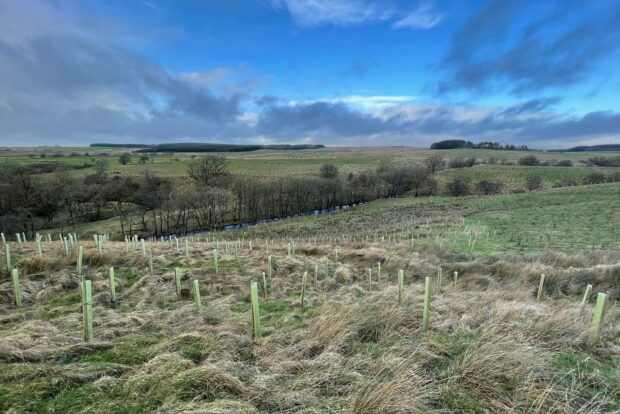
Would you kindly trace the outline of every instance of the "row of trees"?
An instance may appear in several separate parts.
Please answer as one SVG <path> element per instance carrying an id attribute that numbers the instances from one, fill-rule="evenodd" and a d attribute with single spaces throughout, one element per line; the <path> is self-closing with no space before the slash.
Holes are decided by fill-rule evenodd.
<path id="1" fill-rule="evenodd" d="M 452 139 L 450 140 L 444 140 L 436 142 L 431 145 L 431 149 L 456 149 L 461 148 L 480 149 L 503 150 L 512 150 L 527 151 L 528 147 L 525 145 L 517 146 L 510 144 L 501 145 L 501 143 L 493 141 L 484 141 L 477 143 L 465 140 Z"/>
<path id="2" fill-rule="evenodd" d="M 329 164 L 321 166 L 317 177 L 258 178 L 229 174 L 224 157 L 204 156 L 192 160 L 185 177 L 162 177 L 151 174 L 147 168 L 142 176 L 110 173 L 107 160 L 97 160 L 91 174 L 85 175 L 60 163 L 35 164 L 29 166 L 5 163 L 0 165 L 0 229 L 7 234 L 26 232 L 31 234 L 40 229 L 73 230 L 77 224 L 113 218 L 119 221 L 122 234 L 149 234 L 159 235 L 187 232 L 196 229 L 212 229 L 230 223 L 250 222 L 284 217 L 307 212 L 402 195 L 424 196 L 438 194 L 438 185 L 434 178 L 435 173 L 446 167 L 459 168 L 474 165 L 471 159 L 455 159 L 447 163 L 438 154 L 425 160 L 424 165 L 406 166 L 384 166 L 354 174 L 341 175 L 336 166 Z M 500 182 L 483 181 L 473 184 L 459 177 L 444 186 L 446 194 L 457 196 L 478 194 L 489 195 L 507 191 Z M 620 174 L 606 175 L 594 172 L 584 180 L 585 184 L 620 180 Z M 527 190 L 536 190 L 542 186 L 541 177 L 533 176 L 525 182 Z M 528 157 L 519 162 L 525 165 L 538 165 L 538 160 Z M 560 185 L 577 185 L 571 182 Z"/>
<path id="3" fill-rule="evenodd" d="M 328 164 L 321 167 L 319 177 L 291 177 L 268 179 L 232 175 L 227 171 L 225 158 L 206 156 L 191 161 L 187 177 L 173 178 L 156 176 L 147 171 L 141 176 L 111 174 L 106 160 L 98 160 L 91 175 L 80 175 L 65 168 L 58 168 L 41 174 L 39 167 L 10 164 L 0 165 L 0 229 L 6 233 L 24 232 L 31 234 L 40 229 L 49 228 L 68 230 L 81 223 L 113 218 L 119 219 L 122 234 L 151 234 L 160 235 L 206 228 L 211 229 L 228 223 L 254 221 L 284 217 L 317 209 L 326 209 L 341 205 L 364 202 L 380 198 L 398 196 L 410 191 L 419 196 L 434 194 L 438 188 L 428 167 L 384 167 L 342 177 L 335 166 Z"/>

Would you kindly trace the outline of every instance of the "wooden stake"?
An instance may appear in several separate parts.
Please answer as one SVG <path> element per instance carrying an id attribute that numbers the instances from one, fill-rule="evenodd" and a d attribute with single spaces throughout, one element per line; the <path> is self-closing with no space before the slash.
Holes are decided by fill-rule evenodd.
<path id="1" fill-rule="evenodd" d="M 588 284 L 585 291 L 582 299 L 580 308 L 581 308 L 582 312 L 591 294 L 592 289 L 592 285 L 590 284 Z"/>
<path id="2" fill-rule="evenodd" d="M 400 269 L 398 275 L 398 285 L 399 289 L 398 294 L 398 304 L 402 306 L 402 300 L 404 288 L 404 270 Z"/>
<path id="3" fill-rule="evenodd" d="M 592 332 L 591 341 L 592 343 L 597 342 L 600 336 L 601 326 L 603 321 L 605 304 L 607 293 L 598 292 L 597 299 L 595 309 L 592 322 Z"/>
<path id="4" fill-rule="evenodd" d="M 218 273 L 219 275 L 219 271 L 218 254 L 218 250 L 217 248 L 213 250 L 214 269 L 217 276 Z"/>
<path id="5" fill-rule="evenodd" d="M 114 267 L 109 267 L 109 276 L 110 284 L 111 302 L 114 303 L 116 302 L 116 293 L 115 274 Z"/>
<path id="6" fill-rule="evenodd" d="M 177 298 L 180 298 L 181 296 L 181 278 L 180 269 L 179 267 L 175 267 L 175 280 L 176 294 Z"/>
<path id="7" fill-rule="evenodd" d="M 11 271 L 11 259 L 10 246 L 11 245 L 7 244 L 5 246 L 5 254 L 7 271 Z"/>
<path id="8" fill-rule="evenodd" d="M 16 307 L 20 307 L 22 305 L 21 290 L 19 280 L 19 276 L 18 269 L 13 269 L 12 272 L 12 276 L 14 295 L 14 300 Z"/>
<path id="9" fill-rule="evenodd" d="M 81 283 L 82 291 L 83 313 L 83 321 L 84 341 L 93 341 L 93 327 L 92 304 L 92 288 L 90 280 L 86 280 Z"/>
<path id="10" fill-rule="evenodd" d="M 82 272 L 83 252 L 83 246 L 80 245 L 78 248 L 77 267 L 77 273 L 81 280 L 83 279 L 82 276 Z"/>
<path id="11" fill-rule="evenodd" d="M 423 316 L 422 327 L 423 331 L 427 331 L 429 323 L 430 305 L 431 277 L 425 277 L 424 292 L 424 299 Z"/>
<path id="12" fill-rule="evenodd" d="M 259 312 L 259 305 L 257 287 L 257 283 L 252 281 L 251 286 L 251 311 L 252 331 L 252 335 L 253 339 L 259 338 L 261 336 L 261 332 Z"/>
<path id="13" fill-rule="evenodd" d="M 194 289 L 194 293 L 196 309 L 197 313 L 201 313 L 202 309 L 201 297 L 200 293 L 199 282 L 196 278 L 193 282 Z"/>
<path id="14" fill-rule="evenodd" d="M 537 295 L 537 300 L 541 300 L 541 299 L 543 295 L 543 290 L 544 286 L 545 276 L 544 274 L 541 274 L 540 282 L 539 283 L 539 287 Z"/>
<path id="15" fill-rule="evenodd" d="M 305 307 L 304 306 L 305 296 L 306 288 L 307 272 L 304 272 L 302 276 L 301 296 L 301 308 Z"/>

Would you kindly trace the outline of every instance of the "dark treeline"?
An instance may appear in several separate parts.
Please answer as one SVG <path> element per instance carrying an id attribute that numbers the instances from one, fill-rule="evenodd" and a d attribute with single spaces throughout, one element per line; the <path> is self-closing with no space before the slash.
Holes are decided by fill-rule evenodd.
<path id="1" fill-rule="evenodd" d="M 550 152 L 589 152 L 620 151 L 620 144 L 599 144 L 601 145 L 579 146 L 573 147 L 569 149 L 563 150 L 550 150 Z"/>
<path id="2" fill-rule="evenodd" d="M 438 154 L 425 159 L 424 165 L 384 166 L 357 173 L 341 174 L 333 164 L 323 164 L 317 177 L 295 177 L 263 178 L 233 175 L 228 172 L 226 158 L 206 154 L 191 161 L 185 177 L 162 177 L 151 174 L 146 166 L 143 175 L 137 176 L 110 173 L 107 159 L 98 159 L 88 174 L 78 174 L 65 164 L 56 162 L 27 165 L 8 163 L 0 164 L 0 230 L 9 235 L 20 231 L 31 235 L 40 229 L 57 229 L 61 231 L 75 231 L 78 224 L 113 219 L 113 224 L 119 223 L 121 234 L 160 235 L 186 232 L 198 229 L 214 229 L 227 224 L 249 222 L 286 217 L 319 209 L 325 209 L 403 195 L 424 196 L 439 194 L 439 188 L 434 176 L 442 169 L 471 167 L 479 163 L 474 159 L 454 158 L 446 161 Z M 524 184 L 524 188 L 506 188 L 502 182 L 486 180 L 475 183 L 459 176 L 442 185 L 441 193 L 452 196 L 487 195 L 526 191 L 537 191 L 543 187 L 542 177 L 533 174 Z M 620 181 L 620 173 L 605 174 L 594 171 L 580 182 L 565 180 L 553 184 L 554 187 Z M 543 163 L 532 154 L 518 159 L 519 164 L 525 166 L 552 165 L 547 162 Z M 571 166 L 570 161 L 562 160 L 552 164 L 559 166 Z"/>
<path id="3" fill-rule="evenodd" d="M 503 145 L 498 142 L 487 141 L 483 141 L 478 143 L 474 143 L 470 141 L 462 140 L 444 140 L 442 141 L 436 142 L 431 145 L 431 149 L 457 149 L 461 148 L 480 149 L 503 150 L 512 150 L 527 151 L 528 147 L 524 145 L 520 146 L 517 146 L 510 144 Z"/>
<path id="4" fill-rule="evenodd" d="M 170 144 L 164 144 L 150 145 L 134 152 L 147 152 L 151 153 L 164 152 L 166 153 L 171 152 L 242 152 L 255 151 L 263 149 L 284 150 L 292 150 L 317 149 L 324 148 L 324 145 L 307 145 L 303 144 L 297 145 L 284 144 L 278 145 L 262 145 L 256 144 L 242 145 L 230 144 L 208 143 L 172 143 Z"/>
<path id="5" fill-rule="evenodd" d="M 159 235 L 190 231 L 194 229 L 212 229 L 226 224 L 284 217 L 303 212 L 401 195 L 408 192 L 418 196 L 435 194 L 438 189 L 429 166 L 387 167 L 341 176 L 335 166 L 327 164 L 321 168 L 319 177 L 288 177 L 265 179 L 232 175 L 227 172 L 225 158 L 205 155 L 193 161 L 186 178 L 157 177 L 146 170 L 142 176 L 110 174 L 107 161 L 98 159 L 91 175 L 77 175 L 62 167 L 42 174 L 34 167 L 6 163 L 0 166 L 0 229 L 8 235 L 23 231 L 31 235 L 41 229 L 71 230 L 78 224 L 112 218 L 118 219 L 122 234 Z"/>

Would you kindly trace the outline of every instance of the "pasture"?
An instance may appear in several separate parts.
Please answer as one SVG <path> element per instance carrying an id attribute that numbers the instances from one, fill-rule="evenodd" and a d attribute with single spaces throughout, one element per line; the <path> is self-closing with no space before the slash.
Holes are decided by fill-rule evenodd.
<path id="1" fill-rule="evenodd" d="M 416 197 L 410 194 L 371 201 L 331 213 L 288 218 L 233 231 L 217 231 L 166 239 L 121 237 L 118 217 L 80 224 L 70 229 L 40 230 L 38 241 L 6 233 L 0 273 L 0 411 L 10 413 L 50 412 L 317 413 L 410 413 L 483 412 L 606 413 L 620 410 L 620 210 L 620 182 L 552 188 L 554 181 L 568 174 L 575 179 L 600 168 L 577 165 L 569 167 L 486 164 L 470 168 L 441 170 L 435 175 L 440 185 L 460 173 L 472 180 L 497 179 L 517 188 L 526 173 L 543 175 L 543 190 L 484 196 L 451 197 L 444 195 Z M 288 160 L 276 151 L 226 155 L 231 172 L 261 179 L 291 174 L 314 174 L 325 161 L 336 164 L 342 173 L 379 167 L 382 163 L 422 165 L 425 158 L 419 150 L 330 149 L 291 152 Z M 192 155 L 160 156 L 145 165 L 112 165 L 111 169 L 142 174 L 145 167 L 182 180 Z M 440 153 L 464 156 L 467 150 Z M 30 162 L 27 153 L 14 161 Z"/>

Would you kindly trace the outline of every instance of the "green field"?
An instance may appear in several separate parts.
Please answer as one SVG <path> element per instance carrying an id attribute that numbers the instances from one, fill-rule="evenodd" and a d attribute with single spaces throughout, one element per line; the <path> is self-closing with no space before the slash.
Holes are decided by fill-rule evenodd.
<path id="1" fill-rule="evenodd" d="M 611 174 L 619 170 L 615 168 L 593 167 L 576 165 L 572 167 L 544 166 L 495 165 L 477 165 L 471 168 L 455 169 L 447 169 L 440 172 L 437 176 L 441 182 L 447 182 L 458 177 L 467 179 L 473 184 L 477 183 L 484 180 L 498 181 L 504 184 L 506 190 L 522 189 L 526 189 L 526 181 L 528 177 L 541 177 L 543 188 L 550 188 L 554 186 L 559 186 L 563 183 L 572 182 L 576 184 L 581 184 L 586 177 L 593 173 L 601 173 L 607 175 Z"/>
<path id="2" fill-rule="evenodd" d="M 491 254 L 551 250 L 574 252 L 584 249 L 620 249 L 620 238 L 618 234 L 620 223 L 620 183 L 605 184 L 563 188 L 530 193 L 501 196 L 466 198 L 434 197 L 420 198 L 409 197 L 371 202 L 346 211 L 330 213 L 322 216 L 307 216 L 253 227 L 249 229 L 231 233 L 229 237 L 237 237 L 236 233 L 241 233 L 246 237 L 284 237 L 291 236 L 311 238 L 317 234 L 327 237 L 336 237 L 352 233 L 361 238 L 369 237 L 372 241 L 382 236 L 392 236 L 404 241 L 413 238 L 434 242 L 441 241 L 461 252 L 479 254 Z M 469 244 L 469 228 L 466 234 L 464 226 L 472 227 L 471 231 L 480 233 L 472 248 Z"/>
<path id="3" fill-rule="evenodd" d="M 572 160 L 575 167 L 538 167 L 543 174 L 545 183 L 550 185 L 563 178 L 581 178 L 588 174 L 589 168 L 581 166 L 579 161 L 598 156 L 616 156 L 620 154 L 612 152 L 598 153 L 579 152 L 575 153 L 558 153 L 538 151 L 526 151 L 481 150 L 471 149 L 439 150 L 419 149 L 404 147 L 359 148 L 345 148 L 332 147 L 322 149 L 293 151 L 267 150 L 239 153 L 221 153 L 229 162 L 229 168 L 232 173 L 250 176 L 268 177 L 318 175 L 318 168 L 327 161 L 339 167 L 342 173 L 356 172 L 377 167 L 381 165 L 392 165 L 401 166 L 422 164 L 428 156 L 439 154 L 446 160 L 459 157 L 472 158 L 486 162 L 493 158 L 497 163 L 502 161 L 516 163 L 521 156 L 534 155 L 542 161 Z M 97 159 L 104 159 L 108 161 L 112 171 L 134 175 L 142 175 L 146 169 L 157 175 L 180 177 L 186 175 L 188 165 L 197 154 L 181 153 L 148 155 L 150 159 L 143 165 L 138 163 L 140 154 L 135 154 L 130 165 L 121 165 L 118 159 L 120 154 L 130 150 L 119 148 L 60 147 L 56 148 L 22 148 L 0 149 L 0 162 L 9 161 L 24 164 L 34 164 L 44 162 L 62 162 L 72 165 L 94 164 Z M 493 178 L 497 173 L 509 187 L 520 186 L 528 173 L 516 166 L 502 165 L 481 165 L 472 170 L 468 169 L 458 170 L 475 180 Z M 445 171 L 439 178 L 446 179 L 460 173 L 456 171 Z M 89 174 L 93 169 L 83 169 L 78 174 Z M 40 159 L 41 152 L 45 152 L 47 156 Z M 53 157 L 57 153 L 63 157 Z M 71 152 L 79 155 L 70 156 Z"/>
<path id="4" fill-rule="evenodd" d="M 119 236 L 119 221 L 116 217 L 52 231 L 53 242 L 43 241 L 40 256 L 33 242 L 19 243 L 10 236 L 11 266 L 18 270 L 22 304 L 16 307 L 14 283 L 4 254 L 0 258 L 0 412 L 13 413 L 293 413 L 479 413 L 496 412 L 603 413 L 620 411 L 620 357 L 617 344 L 620 337 L 620 266 L 620 182 L 548 189 L 558 179 L 580 180 L 587 174 L 605 169 L 585 167 L 525 167 L 496 164 L 439 172 L 440 184 L 457 176 L 471 180 L 501 180 L 509 188 L 521 188 L 528 173 L 542 176 L 545 190 L 505 195 L 460 197 L 436 196 L 381 199 L 323 215 L 288 218 L 235 231 L 219 231 L 181 238 L 178 254 L 175 241 L 145 241 L 144 254 L 140 244 L 107 241 L 97 248 L 91 235 L 104 232 Z M 268 152 L 228 155 L 230 172 L 258 178 L 316 174 L 321 163 L 334 162 L 344 174 L 389 163 L 394 165 L 421 164 L 428 150 L 329 149 L 322 151 Z M 111 170 L 140 175 L 145 168 L 166 176 L 183 177 L 190 155 L 165 155 L 144 166 L 113 164 Z M 84 334 L 81 277 L 92 282 L 92 340 Z M 608 300 L 599 336 L 591 329 L 597 295 L 606 292 Z M 251 317 L 250 283 L 257 282 L 260 332 L 256 333 Z M 81 237 L 76 245 L 63 247 L 57 233 L 74 230 Z M 424 294 L 427 277 L 429 323 L 424 325 Z M 82 274 L 77 271 L 77 244 L 84 248 Z M 109 268 L 114 267 L 116 303 L 112 301 Z M 39 161 L 24 153 L 14 159 L 22 164 Z M 194 280 L 199 284 L 201 311 L 196 310 Z M 587 285 L 592 285 L 592 294 L 580 305 Z M 179 268 L 180 292 L 176 291 L 175 268 Z M 467 157 L 468 150 L 442 153 Z M 86 158 L 66 157 L 79 165 Z M 547 275 L 538 298 L 541 274 Z"/>

